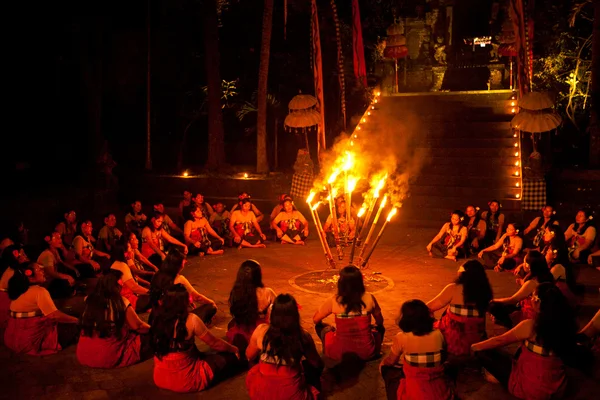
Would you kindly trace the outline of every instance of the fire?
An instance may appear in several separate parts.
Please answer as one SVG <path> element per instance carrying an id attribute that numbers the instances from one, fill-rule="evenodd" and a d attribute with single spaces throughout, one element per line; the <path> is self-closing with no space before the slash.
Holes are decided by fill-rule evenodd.
<path id="1" fill-rule="evenodd" d="M 352 176 L 349 176 L 348 179 L 348 185 L 347 189 L 349 192 L 353 192 L 359 179 L 356 178 Z"/>
<path id="2" fill-rule="evenodd" d="M 312 211 L 316 211 L 320 205 L 322 203 L 318 202 L 314 204 L 311 209 Z"/>
<path id="3" fill-rule="evenodd" d="M 358 213 L 357 212 L 357 217 L 360 218 L 365 214 L 366 210 L 366 206 L 364 204 L 360 209 Z"/>
<path id="4" fill-rule="evenodd" d="M 350 152 L 346 152 L 346 157 L 342 168 L 343 168 L 344 171 L 348 171 L 353 167 L 354 161 L 354 155 Z"/>
<path id="5" fill-rule="evenodd" d="M 397 212 L 397 208 L 394 208 L 388 213 L 387 220 L 389 222 Z"/>
<path id="6" fill-rule="evenodd" d="M 330 184 L 330 185 L 334 183 L 336 179 L 339 174 L 339 172 L 338 170 L 334 170 L 330 176 L 328 180 L 328 184 Z"/>
<path id="7" fill-rule="evenodd" d="M 384 208 L 387 201 L 387 195 L 385 195 L 380 204 L 380 208 L 382 209 Z"/>
<path id="8" fill-rule="evenodd" d="M 313 198 L 314 200 L 315 192 L 311 191 L 307 199 L 306 200 L 306 201 L 308 204 L 312 203 Z"/>

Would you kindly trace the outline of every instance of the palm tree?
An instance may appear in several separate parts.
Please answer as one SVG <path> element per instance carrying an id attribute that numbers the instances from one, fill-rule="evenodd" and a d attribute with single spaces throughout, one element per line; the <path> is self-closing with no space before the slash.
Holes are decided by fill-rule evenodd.
<path id="1" fill-rule="evenodd" d="M 267 107 L 268 79 L 270 52 L 270 46 L 272 30 L 272 18 L 273 14 L 274 0 L 264 0 L 262 35 L 258 84 L 257 103 L 258 112 L 257 117 L 257 164 L 256 168 L 258 173 L 269 173 L 269 167 L 267 153 Z"/>
<path id="2" fill-rule="evenodd" d="M 594 0 L 593 4 L 594 8 L 593 30 L 592 37 L 592 64 L 591 69 L 592 73 L 591 80 L 591 102 L 590 139 L 590 151 L 589 158 L 591 167 L 600 167 L 600 0 Z"/>

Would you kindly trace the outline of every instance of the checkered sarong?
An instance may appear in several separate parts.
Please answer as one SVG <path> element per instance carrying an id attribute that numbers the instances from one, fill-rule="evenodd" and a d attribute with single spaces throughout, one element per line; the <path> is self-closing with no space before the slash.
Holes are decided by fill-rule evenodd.
<path id="1" fill-rule="evenodd" d="M 290 194 L 294 198 L 298 198 L 302 199 L 307 198 L 313 186 L 313 174 L 293 174 L 292 180 L 292 184 Z"/>
<path id="2" fill-rule="evenodd" d="M 524 344 L 527 349 L 536 354 L 547 357 L 549 356 L 553 356 L 554 354 L 552 351 L 548 350 L 541 346 L 535 343 L 528 340 L 525 340 Z"/>
<path id="3" fill-rule="evenodd" d="M 352 312 L 350 313 L 345 313 L 335 314 L 335 317 L 338 318 L 343 319 L 354 318 L 363 316 L 367 316 L 368 314 L 367 312 L 361 313 Z"/>
<path id="4" fill-rule="evenodd" d="M 438 366 L 442 364 L 442 355 L 441 350 L 437 352 L 411 353 L 404 354 L 404 361 L 408 364 L 412 366 L 419 367 L 429 367 L 429 368 Z"/>
<path id="5" fill-rule="evenodd" d="M 533 180 L 523 180 L 522 210 L 533 210 L 537 211 L 546 205 L 546 183 L 544 179 L 532 181 Z"/>
<path id="6" fill-rule="evenodd" d="M 480 314 L 478 309 L 474 307 L 470 306 L 453 304 L 449 306 L 449 311 L 454 314 L 457 315 L 468 317 L 480 317 Z"/>

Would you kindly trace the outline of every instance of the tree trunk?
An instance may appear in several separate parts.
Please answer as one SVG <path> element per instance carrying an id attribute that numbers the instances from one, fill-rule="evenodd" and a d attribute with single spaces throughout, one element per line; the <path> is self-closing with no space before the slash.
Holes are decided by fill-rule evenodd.
<path id="1" fill-rule="evenodd" d="M 257 103 L 257 164 L 256 168 L 258 173 L 268 173 L 269 169 L 267 151 L 267 104 L 268 82 L 268 76 L 270 56 L 270 45 L 272 30 L 273 0 L 264 0 L 263 21 L 261 46 Z"/>
<path id="2" fill-rule="evenodd" d="M 220 57 L 218 39 L 218 17 L 217 13 L 216 0 L 203 0 L 203 16 L 205 56 L 205 66 L 207 74 L 207 82 L 208 92 L 207 97 L 208 119 L 208 158 L 206 164 L 206 168 L 210 170 L 217 170 L 223 166 L 225 162 L 224 139 L 224 131 L 221 101 L 222 93 L 222 83 L 220 75 Z"/>
<path id="3" fill-rule="evenodd" d="M 337 56 L 338 68 L 338 79 L 340 90 L 340 104 L 342 117 L 343 121 L 342 125 L 344 132 L 346 129 L 346 114 L 345 91 L 345 85 L 344 62 L 342 45 L 339 19 L 336 5 L 335 0 L 330 0 L 336 33 Z"/>
<path id="4" fill-rule="evenodd" d="M 146 97 L 146 153 L 145 170 L 152 170 L 151 144 L 151 74 L 151 4 L 151 0 L 147 0 L 147 63 L 146 90 L 147 88 Z"/>
<path id="5" fill-rule="evenodd" d="M 594 8 L 593 34 L 592 39 L 592 49 L 591 104 L 590 127 L 590 144 L 589 161 L 590 167 L 596 168 L 600 167 L 600 0 L 594 0 L 593 4 Z"/>

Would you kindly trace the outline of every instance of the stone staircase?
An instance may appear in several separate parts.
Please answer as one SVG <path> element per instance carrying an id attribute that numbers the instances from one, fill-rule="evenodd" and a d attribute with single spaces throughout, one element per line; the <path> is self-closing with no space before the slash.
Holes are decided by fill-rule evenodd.
<path id="1" fill-rule="evenodd" d="M 513 147 L 516 142 L 509 124 L 512 114 L 511 91 L 478 91 L 474 92 L 448 92 L 400 94 L 382 98 L 379 107 L 386 113 L 394 112 L 416 121 L 417 134 L 413 144 L 415 151 L 424 152 L 424 164 L 417 176 L 411 177 L 410 196 L 403 205 L 397 219 L 402 224 L 424 227 L 438 227 L 449 218 L 450 212 L 455 209 L 464 210 L 469 203 L 486 210 L 488 200 L 497 199 L 501 201 L 503 210 L 509 221 L 521 220 L 520 200 L 516 197 L 522 193 L 516 185 L 521 183 L 520 176 L 514 176 L 517 171 L 521 174 L 521 168 L 514 164 L 521 159 L 514 154 L 521 149 Z"/>

